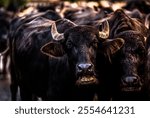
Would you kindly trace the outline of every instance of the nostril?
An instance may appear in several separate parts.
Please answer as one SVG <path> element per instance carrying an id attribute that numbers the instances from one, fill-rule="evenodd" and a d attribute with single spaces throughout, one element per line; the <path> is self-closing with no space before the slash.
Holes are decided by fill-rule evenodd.
<path id="1" fill-rule="evenodd" d="M 83 68 L 81 64 L 80 64 L 77 66 L 79 70 L 83 70 L 81 69 Z"/>
<path id="2" fill-rule="evenodd" d="M 138 83 L 138 78 L 136 76 L 134 79 L 133 77 L 133 82 L 134 84 Z"/>
<path id="3" fill-rule="evenodd" d="M 80 65 L 77 65 L 77 71 L 78 73 L 82 73 L 84 70 L 84 68 L 82 64 L 78 64 Z"/>
<path id="4" fill-rule="evenodd" d="M 92 68 L 92 64 L 89 64 L 87 65 L 89 70 L 90 69 Z"/>
<path id="5" fill-rule="evenodd" d="M 93 67 L 92 64 L 89 64 L 87 70 L 87 71 L 92 72 L 93 71 Z"/>

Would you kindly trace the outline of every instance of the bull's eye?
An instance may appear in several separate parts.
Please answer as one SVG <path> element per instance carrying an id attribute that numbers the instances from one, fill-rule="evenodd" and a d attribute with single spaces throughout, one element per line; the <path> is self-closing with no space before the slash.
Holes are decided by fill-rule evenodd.
<path id="1" fill-rule="evenodd" d="M 141 57 L 145 55 L 145 50 L 139 48 L 139 49 L 136 50 L 136 53 L 141 56 Z"/>
<path id="2" fill-rule="evenodd" d="M 98 43 L 97 42 L 93 42 L 92 46 L 93 45 L 96 49 L 98 47 Z"/>
<path id="3" fill-rule="evenodd" d="M 94 42 L 91 42 L 91 45 L 96 48 L 98 47 L 98 42 L 95 38 L 95 40 L 92 41 Z"/>
<path id="4" fill-rule="evenodd" d="M 67 41 L 66 44 L 66 45 L 68 49 L 72 48 L 73 45 L 71 41 Z"/>

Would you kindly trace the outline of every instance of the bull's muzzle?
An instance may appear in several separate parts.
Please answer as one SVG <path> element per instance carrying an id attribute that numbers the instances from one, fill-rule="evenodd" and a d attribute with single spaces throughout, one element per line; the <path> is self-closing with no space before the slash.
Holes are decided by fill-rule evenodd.
<path id="1" fill-rule="evenodd" d="M 79 85 L 90 85 L 98 83 L 98 82 L 95 76 L 94 72 L 94 68 L 92 64 L 88 63 L 80 63 L 82 64 L 78 64 L 76 68 L 77 76 L 78 80 L 77 78 L 76 84 Z"/>
<path id="2" fill-rule="evenodd" d="M 142 82 L 140 81 L 140 77 L 138 76 L 125 76 L 127 77 L 123 77 L 121 80 L 121 90 L 124 91 L 130 91 L 131 92 L 140 91 L 142 86 Z"/>
<path id="3" fill-rule="evenodd" d="M 92 73 L 93 71 L 93 65 L 89 63 L 84 63 L 86 64 L 78 64 L 77 67 L 77 73 L 86 73 L 84 74 L 88 73 Z"/>

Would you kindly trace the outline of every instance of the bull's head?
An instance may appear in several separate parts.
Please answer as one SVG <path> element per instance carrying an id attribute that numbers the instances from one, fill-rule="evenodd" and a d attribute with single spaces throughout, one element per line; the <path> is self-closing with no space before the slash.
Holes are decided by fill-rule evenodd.
<path id="1" fill-rule="evenodd" d="M 146 51 L 144 43 L 144 38 L 141 34 L 129 31 L 125 33 L 127 34 L 122 35 L 121 37 L 125 39 L 127 39 L 123 47 L 122 48 L 118 62 L 120 63 L 120 67 L 121 67 L 120 71 L 121 75 L 119 78 L 121 78 L 121 89 L 122 91 L 131 92 L 140 91 L 143 83 L 144 73 L 145 68 L 144 67 L 145 65 Z"/>
<path id="2" fill-rule="evenodd" d="M 96 76 L 96 72 L 95 68 L 97 52 L 103 50 L 105 54 L 106 53 L 110 55 L 114 53 L 121 48 L 124 43 L 123 39 L 119 38 L 113 40 L 107 39 L 109 35 L 109 25 L 107 21 L 102 24 L 103 28 L 102 31 L 99 31 L 93 27 L 89 26 L 81 26 L 73 25 L 75 26 L 62 33 L 58 33 L 55 23 L 52 23 L 51 30 L 52 38 L 56 41 L 52 41 L 48 43 L 41 48 L 42 53 L 43 53 L 51 57 L 58 58 L 64 56 L 62 55 L 67 55 L 71 71 L 73 71 L 74 74 L 76 78 L 76 84 L 79 85 L 85 85 L 94 84 L 98 82 Z"/>

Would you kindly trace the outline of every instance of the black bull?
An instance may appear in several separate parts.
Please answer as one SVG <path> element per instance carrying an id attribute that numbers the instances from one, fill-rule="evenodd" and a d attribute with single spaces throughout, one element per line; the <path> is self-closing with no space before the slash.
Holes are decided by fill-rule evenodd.
<path id="1" fill-rule="evenodd" d="M 124 42 L 123 39 L 119 38 L 113 39 L 114 40 L 107 39 L 109 32 L 109 27 L 107 21 L 102 24 L 104 30 L 99 31 L 93 27 L 89 26 L 78 26 L 70 21 L 65 19 L 59 20 L 55 22 L 44 18 L 39 17 L 21 25 L 16 31 L 13 36 L 11 47 L 12 55 L 11 54 L 12 62 L 12 67 L 15 72 L 11 72 L 12 78 L 16 81 L 20 88 L 20 94 L 22 100 L 32 100 L 33 96 L 37 96 L 42 97 L 43 100 L 92 100 L 92 97 L 86 97 L 86 94 L 91 94 L 92 96 L 94 92 L 89 88 L 93 85 L 98 83 L 96 68 L 96 60 L 98 53 L 107 53 L 107 55 L 111 55 L 118 51 L 122 46 Z M 14 101 L 15 98 L 12 94 Z M 12 88 L 12 93 L 14 93 L 13 90 Z"/>
<path id="2" fill-rule="evenodd" d="M 108 17 L 107 19 L 110 25 L 110 33 L 109 38 L 116 38 L 118 37 L 123 39 L 124 40 L 124 44 L 120 50 L 112 56 L 108 58 L 111 62 L 110 66 L 109 71 L 110 74 L 105 76 L 106 78 L 104 82 L 105 83 L 104 87 L 99 90 L 107 97 L 113 96 L 114 98 L 117 97 L 117 100 L 126 99 L 127 94 L 132 96 L 127 98 L 130 99 L 134 99 L 134 100 L 138 99 L 137 97 L 136 99 L 135 93 L 140 93 L 142 89 L 144 83 L 145 73 L 146 51 L 145 44 L 145 40 L 148 35 L 148 29 L 141 23 L 137 20 L 126 15 L 123 10 L 117 10 Z M 123 98 L 121 98 L 120 92 L 123 93 Z M 109 69 L 107 67 L 105 71 Z M 143 96 L 138 96 L 140 98 L 139 99 Z M 99 71 L 102 72 L 103 70 Z"/>

